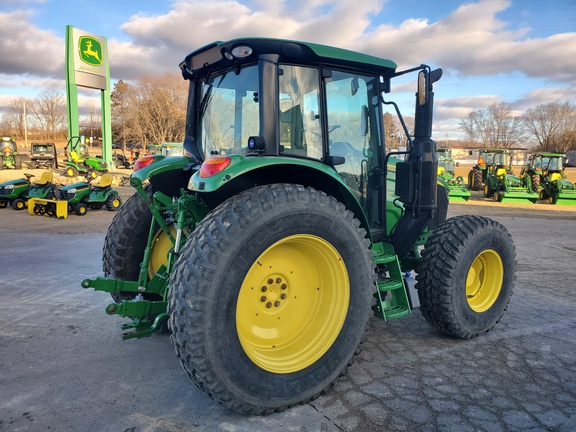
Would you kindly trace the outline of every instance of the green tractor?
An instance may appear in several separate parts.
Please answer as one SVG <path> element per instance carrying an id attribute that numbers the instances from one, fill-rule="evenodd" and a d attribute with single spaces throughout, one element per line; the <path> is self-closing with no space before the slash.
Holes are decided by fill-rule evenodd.
<path id="1" fill-rule="evenodd" d="M 504 149 L 482 149 L 479 153 L 479 157 L 475 166 L 469 171 L 468 178 L 468 187 L 472 190 L 484 190 L 485 185 L 488 173 L 490 172 L 493 166 L 506 166 L 506 172 L 510 171 L 510 166 L 507 162 L 510 158 L 510 154 L 508 150 Z"/>
<path id="2" fill-rule="evenodd" d="M 240 413 L 260 415 L 280 411 L 316 398 L 346 372 L 360 348 L 371 314 L 384 320 L 404 317 L 417 308 L 440 333 L 469 340 L 492 329 L 505 312 L 513 289 L 516 268 L 515 247 L 506 227 L 491 219 L 472 215 L 447 219 L 448 190 L 438 186 L 436 144 L 432 139 L 433 83 L 439 80 L 443 71 L 423 65 L 398 72 L 393 61 L 333 47 L 279 39 L 249 38 L 211 43 L 189 54 L 180 65 L 183 77 L 190 82 L 184 145 L 187 156 L 152 155 L 139 158 L 129 181 L 136 190 L 115 215 L 104 241 L 103 262 L 104 277 L 82 280 L 82 287 L 110 293 L 114 301 L 106 306 L 106 313 L 131 319 L 123 326 L 123 339 L 145 337 L 167 326 L 177 357 L 192 381 L 217 402 Z M 415 71 L 418 76 L 414 136 L 410 136 L 396 104 L 388 99 L 393 78 Z M 388 153 L 384 145 L 384 105 L 391 105 L 402 121 L 409 145 L 407 151 Z"/>
<path id="3" fill-rule="evenodd" d="M 471 194 L 466 185 L 462 176 L 455 176 L 455 161 L 450 157 L 441 157 L 438 151 L 438 177 L 442 179 L 449 191 L 449 202 L 466 202 L 470 198 Z"/>
<path id="4" fill-rule="evenodd" d="M 504 150 L 495 153 L 491 163 L 486 171 L 486 175 L 484 187 L 484 197 L 491 198 L 499 202 L 532 203 L 534 205 L 539 198 L 539 194 L 533 191 L 530 176 L 523 174 L 519 176 L 514 175 L 511 168 L 511 155 L 508 150 Z"/>
<path id="5" fill-rule="evenodd" d="M 525 170 L 525 174 L 533 178 L 533 189 L 539 192 L 539 196 L 541 200 L 546 200 L 553 204 L 562 205 L 576 205 L 576 189 L 574 184 L 566 178 L 564 165 L 565 155 L 562 153 L 537 153 L 530 156 L 529 163 Z M 538 188 L 535 188 L 534 184 L 537 184 Z"/>
<path id="6" fill-rule="evenodd" d="M 64 174 L 69 177 L 88 176 L 93 179 L 108 172 L 108 167 L 106 162 L 102 159 L 96 157 L 90 156 L 87 146 L 82 142 L 81 137 L 71 137 L 67 144 L 67 159 Z"/>
<path id="7" fill-rule="evenodd" d="M 9 137 L 2 137 L 1 143 L 0 156 L 0 169 L 22 169 L 22 160 L 16 142 L 13 138 Z"/>

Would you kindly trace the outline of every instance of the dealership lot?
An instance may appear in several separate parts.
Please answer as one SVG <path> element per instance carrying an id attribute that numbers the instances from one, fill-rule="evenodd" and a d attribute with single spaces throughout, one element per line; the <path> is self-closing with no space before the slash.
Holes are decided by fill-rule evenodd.
<path id="1" fill-rule="evenodd" d="M 479 201 L 451 206 L 449 215 L 468 213 L 487 215 L 505 224 L 516 242 L 518 269 L 515 291 L 506 315 L 491 333 L 469 341 L 448 339 L 431 328 L 417 311 L 405 319 L 388 322 L 373 319 L 363 349 L 354 365 L 332 390 L 311 403 L 268 417 L 246 417 L 223 409 L 192 384 L 179 365 L 167 336 L 158 334 L 142 340 L 120 341 L 120 318 L 107 316 L 103 309 L 110 300 L 108 294 L 81 289 L 80 280 L 101 274 L 101 246 L 113 213 L 103 210 L 59 220 L 6 209 L 0 209 L 0 260 L 3 269 L 0 284 L 0 431 L 252 431 L 269 430 L 302 431 L 404 430 L 435 431 L 576 430 L 576 300 L 573 293 L 576 276 L 576 209 L 553 209 L 549 206 L 506 206 Z"/>

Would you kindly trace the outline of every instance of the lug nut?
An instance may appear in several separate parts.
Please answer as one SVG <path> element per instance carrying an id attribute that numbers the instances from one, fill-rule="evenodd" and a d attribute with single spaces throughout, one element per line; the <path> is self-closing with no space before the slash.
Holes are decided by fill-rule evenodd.
<path id="1" fill-rule="evenodd" d="M 273 283 L 273 279 L 271 278 L 270 277 L 267 281 L 268 284 L 272 284 Z"/>
<path id="2" fill-rule="evenodd" d="M 287 288 L 287 286 L 284 282 L 281 286 L 281 290 L 282 288 L 283 290 Z"/>
<path id="3" fill-rule="evenodd" d="M 266 292 L 267 291 L 267 287 L 266 286 L 262 286 L 261 289 L 262 292 Z"/>
<path id="4" fill-rule="evenodd" d="M 278 284 L 282 282 L 282 280 L 279 276 L 276 280 L 277 285 Z"/>
<path id="5" fill-rule="evenodd" d="M 281 301 L 277 301 L 273 304 L 277 307 L 279 307 L 281 303 L 279 302 Z"/>
<path id="6" fill-rule="evenodd" d="M 259 299 L 263 302 L 265 302 L 267 300 L 266 296 L 263 296 Z"/>
<path id="7" fill-rule="evenodd" d="M 285 299 L 287 297 L 285 293 L 282 293 L 280 297 L 282 298 L 280 299 Z"/>
<path id="8" fill-rule="evenodd" d="M 267 308 L 271 308 L 272 307 L 272 303 L 270 302 L 269 301 L 266 305 Z"/>

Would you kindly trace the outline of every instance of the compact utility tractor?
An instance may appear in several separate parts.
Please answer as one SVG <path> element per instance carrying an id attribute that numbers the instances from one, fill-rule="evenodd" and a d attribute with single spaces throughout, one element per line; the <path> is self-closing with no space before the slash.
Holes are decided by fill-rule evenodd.
<path id="1" fill-rule="evenodd" d="M 511 172 L 511 165 L 508 163 L 511 157 L 509 151 L 505 149 L 482 149 L 479 153 L 479 157 L 475 166 L 469 171 L 468 178 L 468 187 L 472 190 L 484 190 L 486 179 L 489 172 L 494 165 L 506 167 L 506 172 Z"/>
<path id="2" fill-rule="evenodd" d="M 66 167 L 64 173 L 67 176 L 72 178 L 80 175 L 84 176 L 88 176 L 94 179 L 100 175 L 108 172 L 108 164 L 102 159 L 96 157 L 90 156 L 88 148 L 84 143 L 82 143 L 81 137 L 71 137 L 67 144 L 67 156 Z"/>
<path id="3" fill-rule="evenodd" d="M 82 287 L 111 293 L 114 301 L 106 307 L 106 313 L 131 318 L 123 327 L 125 339 L 145 337 L 167 325 L 178 359 L 191 380 L 214 400 L 243 414 L 267 414 L 309 401 L 328 389 L 345 372 L 359 350 L 371 315 L 387 320 L 407 316 L 416 307 L 437 330 L 454 337 L 469 339 L 491 330 L 503 315 L 512 293 L 516 268 L 515 248 L 509 232 L 498 222 L 479 216 L 460 216 L 447 219 L 448 191 L 438 185 L 436 145 L 432 139 L 433 85 L 442 74 L 424 65 L 398 72 L 393 61 L 328 46 L 279 39 L 249 38 L 209 44 L 189 54 L 180 65 L 184 79 L 190 81 L 184 147 L 190 155 L 176 156 L 150 155 L 137 160 L 129 183 L 137 190 L 117 212 L 106 236 L 103 253 L 104 277 L 82 280 Z M 384 141 L 384 107 L 389 105 L 400 115 L 397 105 L 387 97 L 395 76 L 418 72 L 414 136 L 404 127 L 409 145 L 406 152 L 387 153 Z M 416 280 L 407 273 L 416 269 Z"/>
<path id="4" fill-rule="evenodd" d="M 564 165 L 565 157 L 564 153 L 537 153 L 530 156 L 529 163 L 525 169 L 525 173 L 533 178 L 533 189 L 536 181 L 538 188 L 539 196 L 541 200 L 546 200 L 553 204 L 562 205 L 576 205 L 576 189 L 574 184 L 566 178 Z"/>
<path id="5" fill-rule="evenodd" d="M 0 154 L 0 169 L 22 169 L 22 159 L 18 149 L 16 141 L 10 137 L 2 137 L 1 143 Z"/>
<path id="6" fill-rule="evenodd" d="M 455 161 L 450 157 L 441 157 L 439 152 L 438 155 L 438 176 L 445 184 L 449 191 L 449 202 L 465 202 L 469 200 L 471 193 L 467 187 L 463 177 L 455 175 Z"/>
<path id="7" fill-rule="evenodd" d="M 530 176 L 524 174 L 519 176 L 514 175 L 511 166 L 511 155 L 508 150 L 503 150 L 492 154 L 491 163 L 487 168 L 485 173 L 484 194 L 485 198 L 492 198 L 499 202 L 531 203 L 535 204 L 539 197 L 538 193 L 533 192 Z"/>

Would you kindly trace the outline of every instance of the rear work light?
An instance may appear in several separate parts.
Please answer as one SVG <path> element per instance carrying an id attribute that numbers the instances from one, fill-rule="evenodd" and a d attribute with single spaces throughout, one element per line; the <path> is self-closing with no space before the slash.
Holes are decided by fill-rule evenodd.
<path id="1" fill-rule="evenodd" d="M 207 178 L 215 175 L 219 173 L 229 166 L 231 162 L 231 158 L 228 156 L 217 156 L 205 160 L 202 165 L 200 169 L 199 176 L 203 178 Z"/>
<path id="2" fill-rule="evenodd" d="M 155 159 L 154 156 L 143 156 L 145 157 L 138 158 L 134 164 L 134 171 L 137 171 L 150 165 L 154 162 Z"/>

